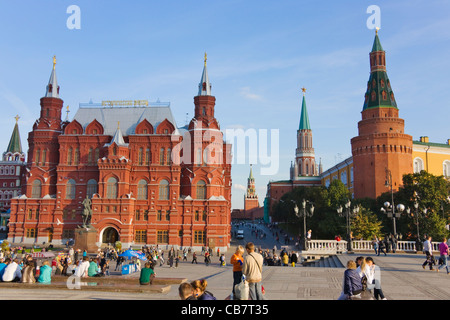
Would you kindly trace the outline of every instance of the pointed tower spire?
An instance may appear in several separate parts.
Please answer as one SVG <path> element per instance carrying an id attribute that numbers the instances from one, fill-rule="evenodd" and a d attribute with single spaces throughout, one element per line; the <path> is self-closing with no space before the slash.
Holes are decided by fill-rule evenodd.
<path id="1" fill-rule="evenodd" d="M 311 130 L 308 114 L 306 104 L 305 95 L 306 89 L 304 88 L 302 88 L 303 95 L 302 106 L 301 117 L 300 119 L 299 130 Z"/>
<path id="2" fill-rule="evenodd" d="M 205 51 L 204 62 L 204 67 L 201 80 L 200 79 L 199 87 L 198 96 L 203 96 L 205 95 L 210 96 L 211 94 L 211 84 L 210 84 L 208 75 L 207 70 L 207 62 L 206 64 L 207 58 L 207 54 Z"/>
<path id="3" fill-rule="evenodd" d="M 309 176 L 317 176 L 318 174 L 316 168 L 315 155 L 313 145 L 312 132 L 307 111 L 305 95 L 306 90 L 303 86 L 302 90 L 303 94 L 301 115 L 299 127 L 297 131 L 297 143 L 295 164 L 294 169 L 295 173 L 294 176 L 294 180 L 296 180 L 300 177 Z"/>
<path id="4" fill-rule="evenodd" d="M 46 91 L 45 97 L 59 98 L 59 87 L 57 82 L 56 71 L 55 73 L 56 60 L 56 56 L 53 56 L 53 67 L 51 75 L 47 86 Z"/>
<path id="5" fill-rule="evenodd" d="M 7 148 L 6 153 L 22 153 L 22 150 L 20 136 L 18 126 L 18 119 L 20 118 L 18 115 L 15 117 L 16 121 L 10 140 Z"/>
<path id="6" fill-rule="evenodd" d="M 367 86 L 364 103 L 363 110 L 374 108 L 384 107 L 397 108 L 397 106 L 391 86 L 386 70 L 386 65 L 385 52 L 382 47 L 378 34 L 378 30 L 377 28 L 374 41 L 370 55 L 370 70 L 371 72 Z"/>

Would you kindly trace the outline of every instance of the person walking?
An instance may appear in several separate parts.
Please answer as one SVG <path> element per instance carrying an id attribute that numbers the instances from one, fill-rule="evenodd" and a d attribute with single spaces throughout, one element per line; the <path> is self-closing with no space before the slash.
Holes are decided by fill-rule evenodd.
<path id="1" fill-rule="evenodd" d="M 196 252 L 193 252 L 193 256 L 192 265 L 195 261 L 195 264 L 197 264 L 197 257 Z"/>
<path id="2" fill-rule="evenodd" d="M 425 241 L 423 245 L 423 250 L 424 250 L 426 255 L 426 259 L 422 265 L 423 269 L 425 269 L 427 264 L 429 265 L 429 269 L 432 270 L 434 270 L 433 266 L 434 262 L 434 258 L 432 254 L 432 244 L 431 242 L 432 238 L 430 235 Z"/>
<path id="3" fill-rule="evenodd" d="M 374 237 L 372 241 L 372 244 L 376 255 L 380 255 L 378 253 L 379 244 L 377 243 L 379 243 L 378 239 L 376 235 L 374 235 Z"/>
<path id="4" fill-rule="evenodd" d="M 437 269 L 437 271 L 438 273 L 440 269 L 445 266 L 447 271 L 447 274 L 449 274 L 448 258 L 449 252 L 449 248 L 447 243 L 447 239 L 444 237 L 442 242 L 439 244 L 440 258 L 440 259 L 442 262 Z"/>
<path id="5" fill-rule="evenodd" d="M 232 290 L 233 298 L 235 295 L 235 285 L 239 284 L 241 282 L 242 276 L 242 272 L 244 260 L 243 256 L 244 252 L 244 247 L 241 245 L 239 245 L 230 260 L 230 264 L 233 265 L 233 283 Z"/>
<path id="6" fill-rule="evenodd" d="M 386 257 L 387 254 L 385 250 L 385 242 L 380 238 L 378 242 L 378 251 L 377 256 L 380 256 L 380 253 L 383 252 Z"/>
<path id="7" fill-rule="evenodd" d="M 247 254 L 244 260 L 243 268 L 242 273 L 246 276 L 246 280 L 249 284 L 249 295 L 252 300 L 264 300 L 262 290 L 262 272 L 263 258 L 260 254 L 255 252 L 255 247 L 253 243 L 249 241 L 245 247 Z"/>

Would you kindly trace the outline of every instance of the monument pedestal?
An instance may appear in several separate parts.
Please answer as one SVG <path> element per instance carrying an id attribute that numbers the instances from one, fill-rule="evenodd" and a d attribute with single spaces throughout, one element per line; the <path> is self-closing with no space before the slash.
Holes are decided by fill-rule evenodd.
<path id="1" fill-rule="evenodd" d="M 81 227 L 75 229 L 75 240 L 74 249 L 83 251 L 85 250 L 89 253 L 97 253 L 98 249 L 98 246 L 96 245 L 97 239 L 97 231 L 95 228 L 91 227 Z"/>

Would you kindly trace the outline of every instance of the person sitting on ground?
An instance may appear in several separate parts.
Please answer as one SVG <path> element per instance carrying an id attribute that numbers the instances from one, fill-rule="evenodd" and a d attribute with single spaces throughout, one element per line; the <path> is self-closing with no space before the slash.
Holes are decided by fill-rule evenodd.
<path id="1" fill-rule="evenodd" d="M 186 282 L 185 282 L 181 284 L 180 285 L 178 289 L 179 295 L 181 300 L 197 300 L 195 296 L 194 295 L 194 290 L 191 284 Z"/>
<path id="2" fill-rule="evenodd" d="M 49 264 L 49 260 L 45 260 L 40 268 L 40 272 L 39 276 L 37 280 L 38 283 L 46 284 L 50 284 L 51 283 L 51 279 L 52 269 Z"/>
<path id="3" fill-rule="evenodd" d="M 344 273 L 343 291 L 338 299 L 339 300 L 350 300 L 360 298 L 360 294 L 363 290 L 362 284 L 361 282 L 361 278 L 359 274 L 356 270 L 356 265 L 355 261 L 349 260 L 347 263 L 347 269 Z"/>
<path id="4" fill-rule="evenodd" d="M 35 283 L 36 281 L 34 273 L 35 268 L 35 264 L 33 260 L 28 260 L 30 261 L 27 261 L 26 265 L 22 271 L 22 278 L 21 282 L 24 283 Z"/>
<path id="5" fill-rule="evenodd" d="M 139 281 L 141 285 L 151 285 L 153 284 L 153 280 L 155 277 L 155 273 L 150 262 L 146 262 L 144 266 L 144 268 L 142 268 L 140 272 L 140 276 Z"/>
<path id="6" fill-rule="evenodd" d="M 196 297 L 198 301 L 199 300 L 216 300 L 216 299 L 212 293 L 206 290 L 207 286 L 207 282 L 205 279 L 197 280 L 196 280 L 190 283 L 193 288 L 194 292 L 194 297 Z"/>
<path id="7" fill-rule="evenodd" d="M 4 271 L 2 278 L 3 282 L 20 282 L 22 275 L 18 262 L 18 258 L 14 258 L 7 266 Z"/>
<path id="8" fill-rule="evenodd" d="M 88 276 L 90 277 L 94 277 L 98 276 L 98 266 L 96 260 L 95 262 L 95 258 L 91 258 L 89 263 L 88 272 Z"/>
<path id="9" fill-rule="evenodd" d="M 9 263 L 12 260 L 9 258 L 8 257 L 5 261 L 2 257 L 0 260 L 0 281 L 1 281 L 4 271 L 6 267 Z"/>
<path id="10" fill-rule="evenodd" d="M 83 257 L 82 261 L 79 261 L 79 263 L 75 269 L 75 276 L 82 277 L 88 277 L 88 270 L 90 265 L 89 260 L 90 259 L 86 256 L 84 257 Z"/>

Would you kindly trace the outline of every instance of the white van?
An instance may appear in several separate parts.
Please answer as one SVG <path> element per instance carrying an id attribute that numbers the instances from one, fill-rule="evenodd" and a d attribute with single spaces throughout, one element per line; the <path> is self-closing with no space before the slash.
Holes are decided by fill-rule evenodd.
<path id="1" fill-rule="evenodd" d="M 237 239 L 244 239 L 244 230 L 238 230 L 237 233 Z"/>

